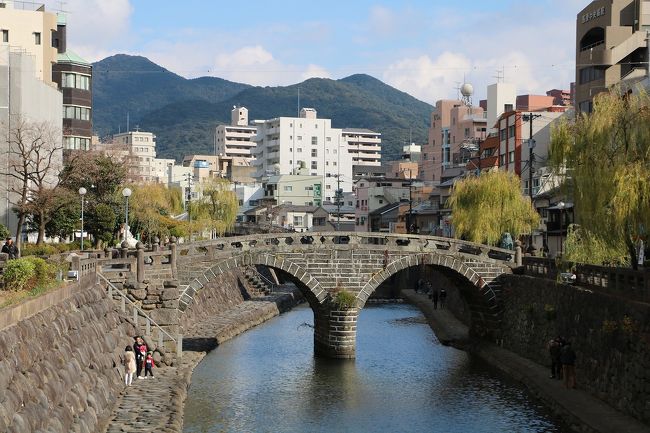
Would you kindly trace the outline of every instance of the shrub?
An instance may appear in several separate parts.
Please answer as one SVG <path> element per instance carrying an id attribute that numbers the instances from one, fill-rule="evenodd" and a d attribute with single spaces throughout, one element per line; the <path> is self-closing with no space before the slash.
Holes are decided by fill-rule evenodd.
<path id="1" fill-rule="evenodd" d="M 36 288 L 45 289 L 51 286 L 55 282 L 56 276 L 56 267 L 50 263 L 41 258 L 35 257 L 24 258 L 34 264 L 34 276 L 33 281 L 30 282 L 28 289 L 32 289 Z"/>
<path id="2" fill-rule="evenodd" d="M 350 308 L 354 307 L 356 303 L 356 299 L 354 295 L 346 290 L 340 290 L 336 295 L 335 299 L 335 303 L 340 307 L 346 308 Z"/>
<path id="3" fill-rule="evenodd" d="M 19 291 L 25 288 L 28 284 L 35 276 L 36 270 L 36 266 L 33 261 L 29 260 L 26 258 L 17 259 L 8 261 L 4 273 L 5 289 L 10 290 Z"/>
<path id="4" fill-rule="evenodd" d="M 34 244 L 23 244 L 21 251 L 21 256 L 47 256 L 59 253 L 57 247 L 51 244 L 40 244 L 42 245 Z"/>
<path id="5" fill-rule="evenodd" d="M 10 235 L 9 231 L 5 225 L 1 224 L 0 225 L 0 239 L 6 239 Z"/>

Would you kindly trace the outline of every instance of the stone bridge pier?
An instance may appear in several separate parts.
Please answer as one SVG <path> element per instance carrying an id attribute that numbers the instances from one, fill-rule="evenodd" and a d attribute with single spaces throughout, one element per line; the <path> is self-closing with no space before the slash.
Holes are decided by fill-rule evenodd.
<path id="1" fill-rule="evenodd" d="M 342 308 L 335 306 L 318 306 L 314 311 L 314 356 L 323 357 L 345 359 L 350 359 L 355 358 L 356 344 L 356 334 L 357 320 L 359 313 L 359 309 L 355 308 Z"/>

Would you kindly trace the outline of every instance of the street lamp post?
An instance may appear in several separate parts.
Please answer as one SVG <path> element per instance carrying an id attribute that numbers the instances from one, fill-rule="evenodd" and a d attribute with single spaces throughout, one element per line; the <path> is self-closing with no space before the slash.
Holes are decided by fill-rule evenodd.
<path id="1" fill-rule="evenodd" d="M 80 245 L 80 250 L 83 251 L 84 249 L 84 197 L 87 192 L 86 188 L 82 187 L 80 187 L 78 191 L 81 197 L 81 224 Z"/>
<path id="2" fill-rule="evenodd" d="M 557 203 L 557 207 L 560 211 L 560 226 L 559 224 L 560 231 L 559 236 L 560 234 L 560 253 L 563 257 L 563 239 L 564 211 L 566 204 L 562 201 L 561 201 Z"/>
<path id="3" fill-rule="evenodd" d="M 127 239 L 129 227 L 128 220 L 128 205 L 129 197 L 130 197 L 132 193 L 131 189 L 127 187 L 122 190 L 122 194 L 125 198 L 125 220 L 124 237 L 124 241 L 128 240 Z"/>

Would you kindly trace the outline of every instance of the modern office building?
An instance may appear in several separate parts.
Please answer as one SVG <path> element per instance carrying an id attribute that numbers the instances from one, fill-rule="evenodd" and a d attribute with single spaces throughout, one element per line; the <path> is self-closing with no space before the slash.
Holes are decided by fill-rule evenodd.
<path id="1" fill-rule="evenodd" d="M 348 145 L 340 129 L 331 127 L 331 119 L 318 119 L 316 110 L 312 108 L 302 108 L 299 118 L 287 117 L 256 121 L 257 128 L 256 145 L 252 152 L 255 157 L 253 164 L 256 168 L 255 178 L 260 180 L 269 176 L 285 174 L 318 176 L 324 188 L 322 196 L 323 201 L 333 201 L 337 189 L 352 191 L 352 156 L 348 151 Z"/>
<path id="2" fill-rule="evenodd" d="M 254 126 L 249 126 L 248 113 L 247 108 L 234 106 L 231 112 L 231 125 L 220 125 L 216 128 L 214 137 L 215 155 L 228 157 L 243 158 L 249 163 L 252 159 L 252 150 L 256 144 L 254 139 L 258 129 Z"/>
<path id="3" fill-rule="evenodd" d="M 648 37 L 647 33 L 650 28 L 650 0 L 595 0 L 578 13 L 576 20 L 576 75 L 575 96 L 576 108 L 582 112 L 591 112 L 593 108 L 593 96 L 617 84 L 633 83 L 648 76 Z"/>
<path id="4" fill-rule="evenodd" d="M 343 128 L 342 133 L 343 138 L 348 144 L 348 151 L 352 157 L 353 165 L 362 165 L 377 166 L 381 165 L 381 134 L 367 129 L 355 128 Z"/>

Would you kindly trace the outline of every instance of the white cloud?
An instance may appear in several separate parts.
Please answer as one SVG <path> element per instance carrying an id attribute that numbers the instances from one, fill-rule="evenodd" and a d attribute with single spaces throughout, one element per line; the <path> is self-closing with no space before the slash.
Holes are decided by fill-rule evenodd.
<path id="1" fill-rule="evenodd" d="M 130 23 L 133 7 L 130 0 L 69 0 L 63 5 L 67 18 L 68 47 L 90 61 L 94 61 L 116 52 L 128 39 L 130 34 Z M 61 2 L 52 0 L 46 0 L 46 6 L 48 10 L 56 10 L 60 8 Z"/>
<path id="2" fill-rule="evenodd" d="M 306 69 L 302 74 L 302 79 L 305 80 L 311 78 L 331 78 L 329 72 L 324 68 L 320 66 L 313 64 L 309 64 Z"/>
<path id="3" fill-rule="evenodd" d="M 428 102 L 433 103 L 438 99 L 448 98 L 455 94 L 455 88 L 464 71 L 469 71 L 471 67 L 471 61 L 465 56 L 449 52 L 445 52 L 433 59 L 427 55 L 423 55 L 413 58 L 404 58 L 388 66 L 383 75 L 383 79 L 386 83 Z"/>

